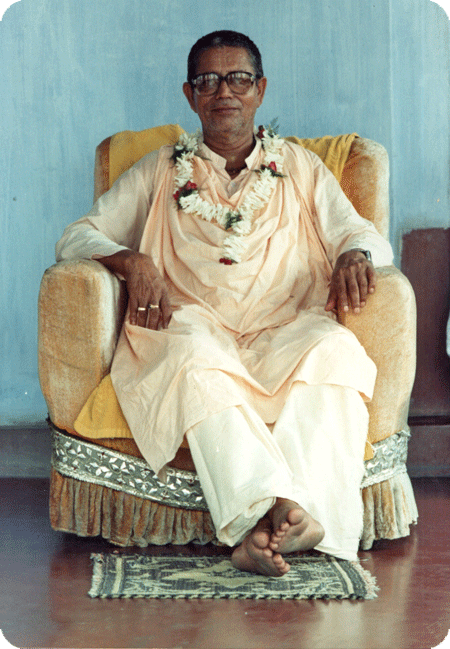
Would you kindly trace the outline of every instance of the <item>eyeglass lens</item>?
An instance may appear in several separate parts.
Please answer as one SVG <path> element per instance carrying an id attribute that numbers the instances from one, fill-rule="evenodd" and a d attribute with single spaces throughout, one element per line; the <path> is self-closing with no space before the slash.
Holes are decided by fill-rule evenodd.
<path id="1" fill-rule="evenodd" d="M 247 92 L 253 84 L 255 77 L 253 74 L 246 72 L 231 72 L 224 76 L 219 75 L 215 73 L 208 73 L 199 75 L 192 80 L 198 94 L 207 95 L 214 94 L 218 89 L 222 81 L 225 80 L 231 91 L 237 94 L 243 94 Z"/>

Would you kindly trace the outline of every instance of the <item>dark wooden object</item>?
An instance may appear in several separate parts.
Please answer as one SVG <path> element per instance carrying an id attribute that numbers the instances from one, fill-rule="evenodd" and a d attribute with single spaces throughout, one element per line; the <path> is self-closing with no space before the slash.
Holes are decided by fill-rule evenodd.
<path id="1" fill-rule="evenodd" d="M 412 432 L 408 462 L 410 475 L 450 475 L 450 360 L 447 354 L 446 330 L 450 307 L 450 229 L 433 228 L 413 231 L 403 236 L 402 271 L 410 281 L 416 294 L 417 306 L 417 367 L 415 383 L 412 391 L 409 422 Z"/>

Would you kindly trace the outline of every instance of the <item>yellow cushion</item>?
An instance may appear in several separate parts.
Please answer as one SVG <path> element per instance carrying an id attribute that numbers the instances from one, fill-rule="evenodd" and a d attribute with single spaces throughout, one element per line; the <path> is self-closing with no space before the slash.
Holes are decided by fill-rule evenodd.
<path id="1" fill-rule="evenodd" d="M 336 136 L 325 136 L 311 139 L 305 138 L 301 139 L 294 136 L 284 138 L 288 141 L 296 143 L 313 152 L 320 157 L 323 162 L 335 176 L 340 183 L 343 169 L 348 158 L 354 139 L 359 136 L 355 133 Z"/>
<path id="2" fill-rule="evenodd" d="M 120 132 L 112 136 L 109 147 L 109 188 L 119 176 L 141 159 L 144 155 L 158 149 L 167 144 L 174 144 L 184 131 L 178 124 L 169 124 L 148 129 L 141 131 L 126 131 Z"/>
<path id="3" fill-rule="evenodd" d="M 133 438 L 123 414 L 115 392 L 113 387 L 110 374 L 108 374 L 91 394 L 76 420 L 74 424 L 75 431 L 84 437 L 96 439 L 101 438 Z"/>

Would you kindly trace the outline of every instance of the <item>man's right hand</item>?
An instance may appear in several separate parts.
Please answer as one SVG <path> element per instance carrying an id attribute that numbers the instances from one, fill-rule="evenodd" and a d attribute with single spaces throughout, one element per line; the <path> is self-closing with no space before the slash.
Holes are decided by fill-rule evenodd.
<path id="1" fill-rule="evenodd" d="M 123 276 L 126 280 L 129 302 L 129 318 L 130 324 L 156 330 L 168 327 L 173 312 L 168 295 L 167 287 L 161 275 L 150 257 L 144 254 L 130 250 L 123 250 L 110 256 L 97 259 L 108 269 Z"/>

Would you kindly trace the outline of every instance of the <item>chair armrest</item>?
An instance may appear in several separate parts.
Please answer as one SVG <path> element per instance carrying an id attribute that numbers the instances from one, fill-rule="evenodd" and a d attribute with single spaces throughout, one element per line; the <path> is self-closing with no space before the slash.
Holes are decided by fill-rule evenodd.
<path id="1" fill-rule="evenodd" d="M 126 307 L 126 287 L 99 262 L 90 260 L 71 260 L 57 263 L 46 271 L 41 282 L 38 307 L 38 351 L 39 377 L 42 391 L 47 403 L 50 418 L 55 425 L 66 430 L 73 430 L 73 423 L 90 394 L 109 371 Z"/>
<path id="2" fill-rule="evenodd" d="M 369 431 L 369 440 L 373 443 L 384 439 L 401 430 L 408 430 L 407 422 L 410 397 L 415 376 L 416 360 L 416 305 L 414 292 L 408 279 L 395 266 L 377 268 L 378 278 L 376 292 L 368 297 L 366 305 L 360 314 L 339 312 L 339 322 L 350 329 L 356 336 L 376 365 L 378 370 L 373 399 L 368 405 L 370 418 Z"/>

